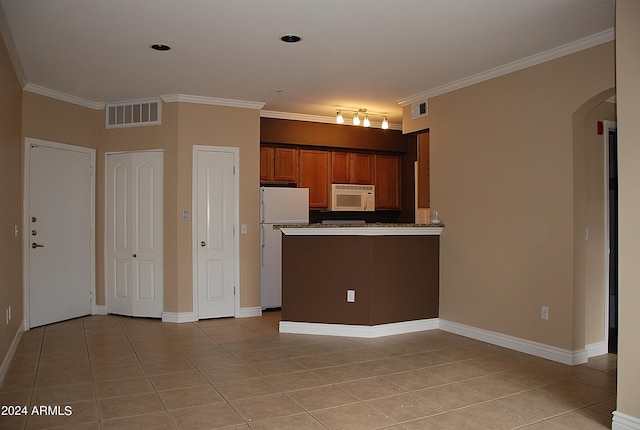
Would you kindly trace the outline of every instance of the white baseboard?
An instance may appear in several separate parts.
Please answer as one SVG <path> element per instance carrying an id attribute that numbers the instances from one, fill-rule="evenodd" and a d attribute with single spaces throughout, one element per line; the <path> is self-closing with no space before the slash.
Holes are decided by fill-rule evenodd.
<path id="1" fill-rule="evenodd" d="M 606 354 L 608 353 L 608 349 L 607 345 L 605 341 L 601 341 L 603 342 L 598 342 L 590 344 L 588 344 L 584 347 L 586 348 L 588 357 L 593 357 Z"/>
<path id="2" fill-rule="evenodd" d="M 24 331 L 25 326 L 25 322 L 22 322 L 19 326 L 17 330 L 6 354 L 2 362 L 0 369 L 0 386 L 2 385 L 13 360 L 14 356 Z"/>
<path id="3" fill-rule="evenodd" d="M 240 308 L 237 317 L 238 318 L 257 317 L 262 315 L 262 309 L 259 305 L 258 307 L 254 307 Z"/>
<path id="4" fill-rule="evenodd" d="M 438 328 L 438 318 L 427 319 L 403 322 L 384 324 L 373 326 L 334 324 L 281 321 L 279 331 L 282 333 L 305 334 L 340 336 L 371 338 L 436 329 Z"/>
<path id="5" fill-rule="evenodd" d="M 438 329 L 507 348 L 517 351 L 569 365 L 585 364 L 590 356 L 606 354 L 606 345 L 599 343 L 589 345 L 585 349 L 574 351 L 559 348 L 536 342 L 478 328 L 437 318 L 403 322 L 373 326 L 280 321 L 280 332 L 285 333 L 323 335 L 360 337 L 371 338 L 427 330 Z"/>
<path id="6" fill-rule="evenodd" d="M 197 319 L 194 312 L 162 312 L 162 322 L 176 323 L 193 322 L 197 321 Z"/>
<path id="7" fill-rule="evenodd" d="M 94 315 L 107 315 L 107 310 L 106 305 L 95 305 L 93 310 L 92 313 Z"/>
<path id="8" fill-rule="evenodd" d="M 617 411 L 613 412 L 612 426 L 612 430 L 640 430 L 640 419 Z"/>
<path id="9" fill-rule="evenodd" d="M 523 339 L 503 334 L 480 329 L 462 324 L 444 320 L 440 320 L 439 328 L 442 330 L 507 348 L 539 357 L 570 365 L 582 364 L 587 362 L 588 357 L 586 349 L 571 351 L 528 340 Z"/>
<path id="10" fill-rule="evenodd" d="M 163 322 L 177 323 L 192 322 L 199 321 L 194 312 L 163 312 L 162 317 Z M 241 318 L 261 316 L 262 315 L 262 311 L 260 307 L 251 307 L 249 308 L 240 308 L 239 314 L 236 318 Z"/>

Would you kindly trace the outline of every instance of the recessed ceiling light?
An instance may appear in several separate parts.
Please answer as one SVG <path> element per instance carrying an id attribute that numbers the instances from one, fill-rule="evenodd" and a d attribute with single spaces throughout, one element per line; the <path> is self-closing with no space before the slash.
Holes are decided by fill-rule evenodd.
<path id="1" fill-rule="evenodd" d="M 171 49 L 171 47 L 165 44 L 153 44 L 152 43 L 151 48 L 158 51 L 167 51 Z"/>
<path id="2" fill-rule="evenodd" d="M 287 35 L 283 35 L 280 39 L 284 42 L 291 43 L 295 43 L 301 41 L 301 37 L 293 34 L 285 34 Z"/>

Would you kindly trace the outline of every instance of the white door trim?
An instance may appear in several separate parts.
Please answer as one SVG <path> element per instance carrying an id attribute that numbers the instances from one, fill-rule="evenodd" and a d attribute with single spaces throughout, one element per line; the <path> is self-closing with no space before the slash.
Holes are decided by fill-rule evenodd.
<path id="1" fill-rule="evenodd" d="M 193 268 L 192 279 L 193 301 L 193 313 L 195 320 L 199 320 L 198 300 L 197 269 L 198 260 L 197 251 L 198 238 L 197 223 L 197 211 L 195 210 L 197 197 L 197 156 L 199 151 L 214 152 L 229 152 L 233 153 L 235 162 L 235 172 L 233 181 L 234 191 L 234 200 L 236 203 L 234 207 L 233 225 L 234 233 L 234 267 L 233 272 L 235 289 L 234 302 L 234 317 L 238 317 L 240 313 L 240 297 L 241 291 L 239 271 L 239 178 L 239 148 L 235 147 L 214 146 L 204 145 L 193 145 L 192 174 L 192 206 L 191 210 L 192 236 L 192 262 Z"/>
<path id="2" fill-rule="evenodd" d="M 92 171 L 90 179 L 91 197 L 90 220 L 91 224 L 90 245 L 90 280 L 91 314 L 97 314 L 95 291 L 95 168 L 96 150 L 92 148 L 83 147 L 32 138 L 25 138 L 24 151 L 24 170 L 23 193 L 23 221 L 22 230 L 23 254 L 24 314 L 24 326 L 25 330 L 30 330 L 30 309 L 29 302 L 30 288 L 29 269 L 30 259 L 29 246 L 30 238 L 28 233 L 29 227 L 29 222 L 30 206 L 29 208 L 30 196 L 29 192 L 30 186 L 30 148 L 33 146 L 39 146 L 62 150 L 74 151 L 90 155 Z"/>

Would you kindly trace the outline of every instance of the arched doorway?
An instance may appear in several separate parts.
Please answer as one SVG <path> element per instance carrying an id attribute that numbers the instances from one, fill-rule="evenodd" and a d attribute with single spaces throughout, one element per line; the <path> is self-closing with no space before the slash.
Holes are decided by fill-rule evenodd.
<path id="1" fill-rule="evenodd" d="M 597 356 L 609 352 L 609 315 L 615 318 L 615 313 L 611 313 L 609 307 L 610 264 L 609 259 L 609 227 L 611 219 L 609 212 L 609 176 L 608 132 L 605 128 L 605 124 L 614 124 L 616 116 L 615 99 L 615 89 L 611 88 L 586 101 L 573 115 L 574 189 L 574 328 L 576 347 L 580 347 L 577 343 L 582 341 L 582 334 L 588 356 Z M 615 275 L 615 269 L 611 274 Z"/>

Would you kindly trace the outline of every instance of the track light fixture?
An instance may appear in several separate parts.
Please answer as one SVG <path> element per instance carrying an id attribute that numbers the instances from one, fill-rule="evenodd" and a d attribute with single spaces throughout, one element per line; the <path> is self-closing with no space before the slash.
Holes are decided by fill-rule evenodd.
<path id="1" fill-rule="evenodd" d="M 388 119 L 385 113 L 371 112 L 361 108 L 356 110 L 352 109 L 336 109 L 336 124 L 344 124 L 345 120 L 342 112 L 348 112 L 353 113 L 352 120 L 352 124 L 357 126 L 362 124 L 363 127 L 371 127 L 370 115 L 379 116 L 383 119 L 380 126 L 383 129 L 389 129 L 389 124 Z"/>

